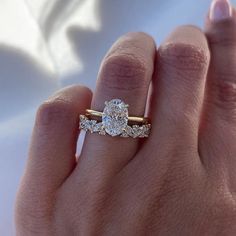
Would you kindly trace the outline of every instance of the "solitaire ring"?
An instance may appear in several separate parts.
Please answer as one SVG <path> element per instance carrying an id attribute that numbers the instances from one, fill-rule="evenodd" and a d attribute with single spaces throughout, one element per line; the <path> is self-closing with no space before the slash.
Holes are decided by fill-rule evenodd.
<path id="1" fill-rule="evenodd" d="M 124 103 L 121 99 L 114 99 L 108 102 L 105 102 L 105 107 L 103 112 L 87 109 L 85 115 L 80 115 L 80 129 L 85 131 L 89 131 L 91 133 L 97 133 L 101 135 L 109 135 L 113 137 L 117 137 L 116 136 L 128 138 L 128 137 L 137 138 L 146 138 L 149 136 L 151 129 L 151 125 L 148 118 L 144 117 L 137 117 L 128 115 L 128 109 L 129 105 Z"/>

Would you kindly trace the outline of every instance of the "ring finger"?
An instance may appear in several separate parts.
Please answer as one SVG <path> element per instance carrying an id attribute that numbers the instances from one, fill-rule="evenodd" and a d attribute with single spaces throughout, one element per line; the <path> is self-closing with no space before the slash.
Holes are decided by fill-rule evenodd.
<path id="1" fill-rule="evenodd" d="M 104 102 L 116 98 L 120 99 L 129 105 L 129 116 L 143 116 L 145 112 L 145 108 L 149 87 L 152 77 L 154 65 L 154 60 L 156 48 L 153 39 L 149 36 L 143 33 L 129 33 L 119 39 L 112 47 L 103 60 L 99 73 L 96 89 L 93 98 L 91 108 L 97 111 L 102 111 L 104 107 Z M 85 139 L 78 166 L 75 171 L 92 170 L 96 176 L 100 174 L 109 176 L 118 172 L 134 155 L 137 151 L 138 147 L 138 139 L 104 136 L 96 134 L 87 134 Z M 83 169 L 79 167 L 83 165 Z"/>

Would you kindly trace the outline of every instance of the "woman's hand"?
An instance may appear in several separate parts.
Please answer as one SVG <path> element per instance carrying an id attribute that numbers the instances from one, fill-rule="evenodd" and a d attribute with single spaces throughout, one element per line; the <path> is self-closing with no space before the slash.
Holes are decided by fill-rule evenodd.
<path id="1" fill-rule="evenodd" d="M 231 12 L 226 0 L 219 0 L 214 3 L 207 20 L 205 33 L 196 27 L 186 26 L 177 28 L 157 50 L 153 38 L 143 33 L 130 33 L 122 37 L 116 42 L 103 60 L 99 74 L 96 89 L 93 95 L 86 87 L 74 86 L 62 90 L 48 100 L 39 108 L 33 133 L 28 162 L 17 199 L 16 210 L 16 221 L 17 235 L 67 235 L 120 235 L 124 236 L 151 235 L 202 235 L 236 235 L 236 147 L 235 143 L 236 137 L 236 18 L 235 9 Z M 82 151 L 77 163 L 75 156 L 80 114 L 84 114 L 86 108 L 103 110 L 105 101 L 118 97 L 128 103 L 130 115 L 143 116 L 147 108 L 152 122 L 152 131 L 150 137 L 143 142 L 137 139 L 127 138 L 115 138 L 93 134 L 86 135 Z M 151 103 L 147 103 L 150 83 L 152 84 Z"/>

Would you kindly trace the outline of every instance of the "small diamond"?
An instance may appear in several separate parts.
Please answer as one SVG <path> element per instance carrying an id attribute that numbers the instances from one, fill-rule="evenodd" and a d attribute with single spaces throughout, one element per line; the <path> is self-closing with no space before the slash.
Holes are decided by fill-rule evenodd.
<path id="1" fill-rule="evenodd" d="M 99 132 L 99 134 L 105 136 L 106 134 L 106 132 L 104 128 L 102 128 Z"/>
<path id="2" fill-rule="evenodd" d="M 142 133 L 142 125 L 141 127 L 137 125 L 134 125 L 132 128 L 132 132 L 131 137 L 135 138 L 139 137 Z"/>
<path id="3" fill-rule="evenodd" d="M 142 138 L 145 138 L 149 136 L 150 134 L 151 125 L 143 125 L 142 128 L 142 132 L 140 136 L 138 137 Z"/>
<path id="4" fill-rule="evenodd" d="M 106 135 L 106 133 L 104 129 L 103 125 L 100 121 L 100 123 L 97 123 L 93 128 L 93 132 L 94 132 L 98 133 L 102 135 Z"/>
<path id="5" fill-rule="evenodd" d="M 93 128 L 93 132 L 99 132 L 101 130 L 102 126 L 102 124 L 100 123 L 96 123 L 96 124 Z"/>
<path id="6" fill-rule="evenodd" d="M 121 135 L 119 136 L 126 138 L 128 138 L 129 137 L 131 132 L 132 132 L 132 128 L 129 126 L 127 126 L 123 131 Z"/>
<path id="7" fill-rule="evenodd" d="M 86 128 L 86 124 L 88 119 L 86 116 L 82 115 L 80 115 L 80 129 L 85 129 Z"/>
<path id="8" fill-rule="evenodd" d="M 95 120 L 87 120 L 86 125 L 86 129 L 92 133 L 94 132 L 94 128 L 96 125 L 97 121 Z"/>
<path id="9" fill-rule="evenodd" d="M 129 126 L 127 126 L 125 130 L 126 133 L 128 137 L 133 137 L 134 136 L 134 132 L 133 127 Z"/>

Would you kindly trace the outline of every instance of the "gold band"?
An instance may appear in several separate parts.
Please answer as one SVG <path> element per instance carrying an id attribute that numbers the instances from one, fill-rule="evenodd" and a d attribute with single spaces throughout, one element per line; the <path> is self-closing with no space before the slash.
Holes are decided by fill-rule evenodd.
<path id="1" fill-rule="evenodd" d="M 149 123 L 149 119 L 145 117 L 135 117 L 129 116 L 128 119 L 129 122 L 134 123 L 148 124 Z M 86 116 L 91 117 L 97 117 L 101 119 L 103 114 L 102 112 L 97 111 L 89 109 L 86 109 Z"/>

